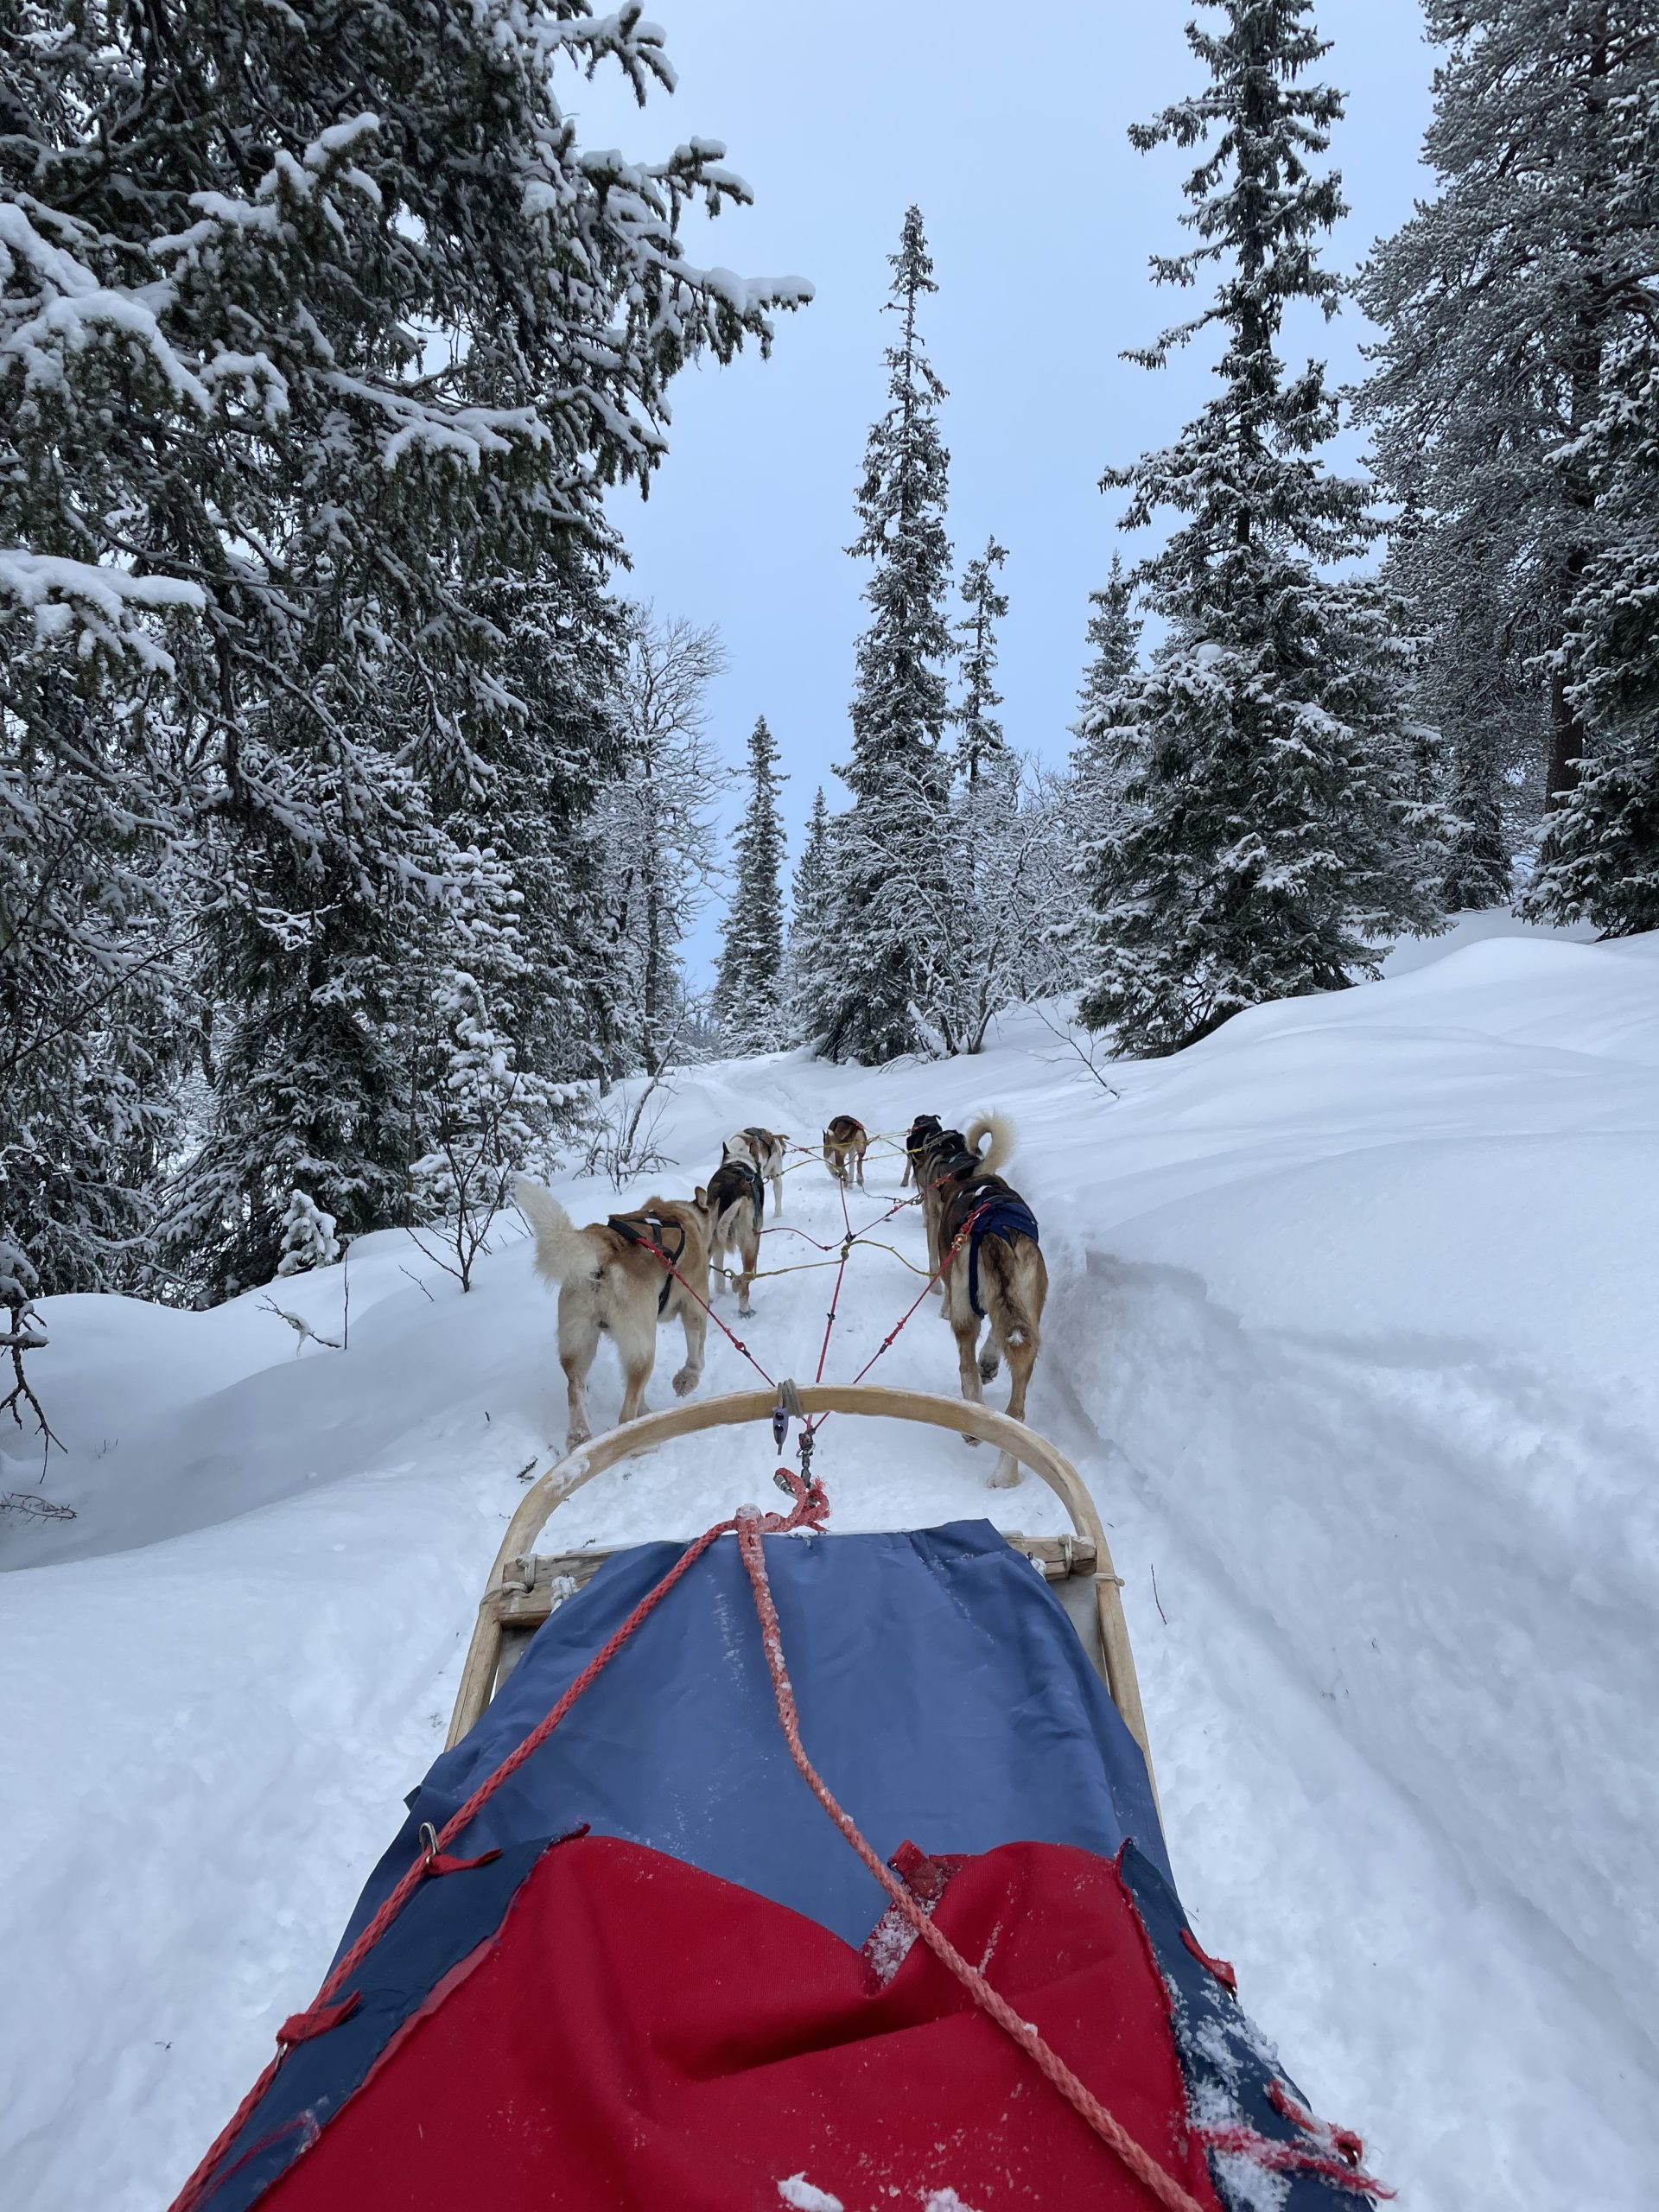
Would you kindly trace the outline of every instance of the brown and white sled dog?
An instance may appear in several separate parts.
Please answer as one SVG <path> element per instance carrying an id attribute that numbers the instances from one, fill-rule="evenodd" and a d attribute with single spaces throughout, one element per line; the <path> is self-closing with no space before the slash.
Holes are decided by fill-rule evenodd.
<path id="1" fill-rule="evenodd" d="M 722 1149 L 722 1162 L 747 1158 L 753 1163 L 759 1173 L 771 1182 L 774 1216 L 781 1215 L 783 1209 L 783 1177 L 788 1143 L 787 1135 L 751 1125 L 727 1138 Z"/>
<path id="2" fill-rule="evenodd" d="M 1047 1291 L 1046 1268 L 1038 1242 L 1038 1225 L 1031 1209 L 995 1168 L 1012 1154 L 1012 1132 L 1001 1116 L 988 1116 L 975 1122 L 965 1135 L 963 1160 L 938 1184 L 934 1252 L 949 1254 L 959 1236 L 963 1239 L 945 1266 L 941 1281 L 944 1314 L 957 1341 L 963 1396 L 983 1403 L 985 1384 L 995 1378 L 1001 1357 L 1007 1359 L 1011 1387 L 1007 1411 L 1023 1421 L 1028 1389 L 1040 1347 L 1040 1323 Z M 991 1478 L 994 1486 L 1009 1486 L 1020 1479 L 1018 1462 L 1004 1452 Z M 979 1349 L 982 1320 L 988 1325 L 988 1342 L 982 1354 Z M 980 1139 L 991 1139 L 981 1154 Z"/>
<path id="3" fill-rule="evenodd" d="M 710 1260 L 712 1269 L 737 1290 L 740 1318 L 748 1318 L 753 1311 L 749 1294 L 758 1266 L 766 1189 L 760 1170 L 748 1156 L 729 1156 L 724 1160 L 708 1186 L 707 1199 L 711 1224 Z M 735 1256 L 741 1269 L 735 1273 L 729 1263 Z"/>
<path id="4" fill-rule="evenodd" d="M 995 1176 L 1012 1156 L 1014 1141 L 1011 1124 L 1000 1114 L 977 1116 L 965 1135 L 957 1129 L 938 1128 L 923 1139 L 914 1158 L 914 1178 L 922 1205 L 930 1273 L 938 1273 L 942 1251 L 948 1248 L 949 1237 L 941 1241 L 940 1230 L 943 1211 L 952 1191 L 976 1175 Z"/>
<path id="5" fill-rule="evenodd" d="M 676 1395 L 685 1396 L 696 1388 L 703 1370 L 707 1315 L 684 1285 L 707 1297 L 710 1222 L 707 1192 L 699 1188 L 693 1201 L 652 1198 L 635 1212 L 579 1228 L 550 1192 L 531 1179 L 520 1176 L 514 1185 L 518 1202 L 536 1233 L 536 1271 L 559 1285 L 558 1346 L 569 1395 L 568 1451 L 590 1437 L 584 1389 L 602 1335 L 610 1334 L 616 1345 L 626 1385 L 619 1421 L 631 1421 L 646 1411 L 644 1394 L 654 1367 L 658 1325 L 678 1319 L 683 1326 L 687 1357 L 672 1381 Z M 683 1285 L 646 1246 L 646 1239 L 668 1255 Z"/>
<path id="6" fill-rule="evenodd" d="M 823 1156 L 832 1174 L 843 1184 L 854 1179 L 861 1189 L 864 1186 L 864 1160 L 869 1138 L 863 1124 L 852 1116 L 840 1115 L 832 1119 L 823 1132 Z"/>

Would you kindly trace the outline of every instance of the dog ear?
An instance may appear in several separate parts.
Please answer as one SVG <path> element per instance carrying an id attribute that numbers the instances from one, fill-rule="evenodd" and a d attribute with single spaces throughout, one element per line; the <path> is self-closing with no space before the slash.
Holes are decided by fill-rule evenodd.
<path id="1" fill-rule="evenodd" d="M 695 1192 L 694 1203 L 698 1209 L 705 1211 L 709 1211 L 709 1195 L 706 1186 L 698 1185 Z"/>

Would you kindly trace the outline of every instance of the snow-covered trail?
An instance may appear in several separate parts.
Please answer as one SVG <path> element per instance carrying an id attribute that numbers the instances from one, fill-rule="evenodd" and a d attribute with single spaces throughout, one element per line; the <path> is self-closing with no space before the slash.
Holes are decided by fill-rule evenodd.
<path id="1" fill-rule="evenodd" d="M 1015 1179 L 1038 1206 L 1053 1283 L 1031 1417 L 1077 1459 L 1113 1531 L 1176 1870 L 1200 1934 L 1237 1961 L 1246 1998 L 1320 2108 L 1362 2129 L 1405 2202 L 1440 2212 L 1647 2205 L 1659 2066 L 1645 1996 L 1659 1960 L 1655 1892 L 1658 1382 L 1652 1361 L 1659 1180 L 1659 963 L 1650 944 L 1586 949 L 1544 942 L 1478 944 L 1386 986 L 1252 1014 L 1179 1061 L 1111 1070 L 1111 1096 L 1032 1015 L 980 1060 L 869 1073 L 777 1058 L 696 1071 L 664 1126 L 666 1192 L 707 1174 L 726 1129 L 757 1117 L 810 1141 L 837 1109 L 881 1130 L 995 1103 L 1016 1122 Z M 0 1610 L 10 1872 L 0 1930 L 19 1998 L 0 2019 L 0 2172 L 26 2212 L 161 2206 L 268 2051 L 272 2027 L 315 1986 L 346 1910 L 444 1728 L 474 1604 L 524 1468 L 563 1433 L 552 1312 L 519 1242 L 489 1261 L 469 1299 L 389 1236 L 353 1255 L 350 1352 L 304 1351 L 252 1296 L 205 1317 L 162 1314 L 111 1300 L 61 1300 L 51 1316 L 69 1460 L 51 1479 L 79 1520 L 5 1532 Z M 843 1420 L 825 1427 L 818 1462 L 840 1526 L 915 1525 L 976 1513 L 1035 1533 L 1062 1525 L 1058 1503 L 1036 1483 L 991 1491 L 989 1457 L 952 1439 Z M 694 1531 L 768 1486 L 771 1440 L 722 1432 L 613 1469 L 569 1502 L 543 1541 L 569 1546 Z M 762 1281 L 744 1336 L 773 1375 L 815 1367 L 833 1268 Z M 921 1287 L 898 1257 L 855 1254 L 825 1372 L 855 1374 Z M 954 1393 L 955 1351 L 929 1300 L 869 1377 Z M 789 1175 L 785 1220 L 827 1243 L 842 1231 L 836 1186 L 811 1163 Z M 339 1269 L 282 1285 L 279 1300 L 335 1334 L 343 1287 Z M 856 1228 L 897 1198 L 899 1161 L 886 1153 L 848 1203 Z M 705 1390 L 745 1387 L 753 1375 L 712 1331 Z M 919 1223 L 908 1211 L 874 1231 L 919 1262 Z M 766 1267 L 823 1257 L 792 1235 L 766 1236 Z M 608 1187 L 564 1185 L 580 1218 L 620 1204 Z M 620 1395 L 608 1349 L 594 1377 L 596 1421 Z M 663 1339 L 652 1402 L 666 1402 L 678 1331 Z"/>

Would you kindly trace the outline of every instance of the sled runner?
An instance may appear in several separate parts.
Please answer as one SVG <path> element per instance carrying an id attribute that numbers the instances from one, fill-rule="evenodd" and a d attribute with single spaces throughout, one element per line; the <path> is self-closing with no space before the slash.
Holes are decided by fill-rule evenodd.
<path id="1" fill-rule="evenodd" d="M 1232 1970 L 1198 1943 L 1173 1887 L 1127 1630 L 1104 1529 L 1076 1471 L 1037 1433 L 982 1406 L 905 1391 L 847 1386 L 746 1393 L 679 1406 L 587 1443 L 531 1488 L 511 1521 L 482 1599 L 446 1750 L 410 1800 L 407 1821 L 364 1890 L 317 2000 L 283 2025 L 276 2059 L 176 2202 L 181 2212 L 358 2212 L 358 2208 L 674 2208 L 674 2212 L 997 2212 L 1032 2206 L 1330 2212 L 1387 2193 L 1361 2171 L 1358 2139 L 1318 2120 L 1240 2009 Z M 1071 1535 L 1007 1539 L 982 1521 L 898 1534 L 833 1535 L 810 1471 L 779 1468 L 788 1510 L 747 1509 L 698 1540 L 598 1554 L 537 1554 L 534 1544 L 556 1507 L 617 1460 L 694 1430 L 764 1422 L 772 1415 L 883 1415 L 957 1430 L 1012 1452 L 1062 1497 Z"/>

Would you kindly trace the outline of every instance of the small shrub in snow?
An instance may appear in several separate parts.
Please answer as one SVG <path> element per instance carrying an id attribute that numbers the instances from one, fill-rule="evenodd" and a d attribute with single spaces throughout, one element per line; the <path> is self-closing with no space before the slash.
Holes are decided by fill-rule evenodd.
<path id="1" fill-rule="evenodd" d="M 334 1217 L 321 1211 L 307 1193 L 297 1189 L 292 1193 L 283 1224 L 282 1255 L 277 1270 L 278 1276 L 286 1276 L 334 1262 L 341 1249 Z"/>

